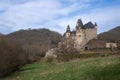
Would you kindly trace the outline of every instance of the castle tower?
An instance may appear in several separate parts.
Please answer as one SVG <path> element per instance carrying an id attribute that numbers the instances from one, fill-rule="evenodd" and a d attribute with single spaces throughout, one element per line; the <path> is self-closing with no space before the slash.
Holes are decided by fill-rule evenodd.
<path id="1" fill-rule="evenodd" d="M 70 38 L 71 32 L 69 24 L 66 29 L 65 37 L 68 38 Z"/>
<path id="2" fill-rule="evenodd" d="M 97 24 L 96 21 L 94 26 L 96 27 L 94 28 L 97 28 Z"/>
<path id="3" fill-rule="evenodd" d="M 83 28 L 83 24 L 81 19 L 78 19 L 76 26 L 76 30 L 78 30 L 80 27 L 82 29 Z"/>
<path id="4" fill-rule="evenodd" d="M 66 29 L 66 32 L 70 32 L 70 26 L 68 25 Z"/>
<path id="5" fill-rule="evenodd" d="M 94 31 L 95 29 L 95 35 L 96 33 L 95 38 L 96 40 L 97 38 L 97 23 L 95 21 L 95 25 L 93 26 L 95 26 Z"/>

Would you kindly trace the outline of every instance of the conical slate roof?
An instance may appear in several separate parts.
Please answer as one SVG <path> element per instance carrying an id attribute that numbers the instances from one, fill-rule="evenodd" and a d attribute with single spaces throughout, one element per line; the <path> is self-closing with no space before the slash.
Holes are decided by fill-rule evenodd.
<path id="1" fill-rule="evenodd" d="M 68 24 L 66 31 L 67 32 L 71 32 L 70 27 Z"/>
<path id="2" fill-rule="evenodd" d="M 81 19 L 78 19 L 76 26 L 76 29 L 80 28 L 78 27 L 83 28 L 83 24 Z"/>
<path id="3" fill-rule="evenodd" d="M 97 23 L 95 21 L 95 26 L 97 26 Z"/>

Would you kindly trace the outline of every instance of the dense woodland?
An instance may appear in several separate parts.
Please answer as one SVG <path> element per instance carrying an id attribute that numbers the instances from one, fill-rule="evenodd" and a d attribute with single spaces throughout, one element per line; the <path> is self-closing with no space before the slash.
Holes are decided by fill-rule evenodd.
<path id="1" fill-rule="evenodd" d="M 47 29 L 42 29 L 36 30 L 38 29 L 34 30 L 36 29 L 32 30 L 22 30 L 8 34 L 9 35 L 0 35 L 0 76 L 2 76 L 17 70 L 19 70 L 19 67 L 25 64 L 34 62 L 38 60 L 42 59 L 42 57 L 44 57 L 46 51 L 51 48 L 54 47 L 56 47 L 61 38 L 61 35 L 59 33 L 52 31 L 51 31 Z"/>
<path id="2" fill-rule="evenodd" d="M 22 48 L 21 46 L 16 43 L 12 41 L 6 39 L 5 36 L 0 36 L 0 76 L 2 76 L 12 72 L 18 70 L 20 66 L 25 65 L 23 64 L 27 63 L 27 58 L 25 57 L 27 57 L 25 52 Z"/>
<path id="3" fill-rule="evenodd" d="M 28 30 L 22 30 L 8 34 L 7 37 L 7 38 L 16 42 L 19 43 L 26 52 L 29 53 L 29 60 L 30 60 L 34 61 L 39 59 L 45 55 L 45 53 L 47 50 L 57 46 L 58 42 L 60 42 L 61 38 L 61 35 L 58 33 L 54 31 L 51 31 L 47 29 L 36 29 L 32 30 L 30 29 Z"/>
<path id="4" fill-rule="evenodd" d="M 98 39 L 105 40 L 107 42 L 120 42 L 120 36 L 119 38 L 120 34 L 120 26 L 117 27 L 106 32 L 104 32 L 98 35 Z"/>

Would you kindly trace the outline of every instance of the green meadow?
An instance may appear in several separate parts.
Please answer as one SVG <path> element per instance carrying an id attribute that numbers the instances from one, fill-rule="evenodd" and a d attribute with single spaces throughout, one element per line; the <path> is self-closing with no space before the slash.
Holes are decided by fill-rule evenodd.
<path id="1" fill-rule="evenodd" d="M 28 64 L 24 66 L 20 69 L 20 71 L 14 73 L 9 75 L 9 76 L 2 78 L 0 80 L 120 80 L 120 56 L 110 56 L 108 57 L 99 57 L 95 58 L 81 59 L 76 59 L 69 62 L 55 63 L 57 62 L 49 63 L 41 62 L 37 62 L 33 64 Z"/>

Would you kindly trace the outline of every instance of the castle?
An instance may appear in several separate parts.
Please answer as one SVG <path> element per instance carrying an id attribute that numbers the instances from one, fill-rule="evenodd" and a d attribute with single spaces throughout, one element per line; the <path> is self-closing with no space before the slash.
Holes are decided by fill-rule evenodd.
<path id="1" fill-rule="evenodd" d="M 56 58 L 57 58 L 59 52 L 60 53 L 69 53 L 70 50 L 71 54 L 73 50 L 73 52 L 77 50 L 78 51 L 85 50 L 89 47 L 87 43 L 91 40 L 93 39 L 97 39 L 97 26 L 96 22 L 94 25 L 92 22 L 89 22 L 83 25 L 82 21 L 83 20 L 79 19 L 78 20 L 75 28 L 72 32 L 69 25 L 67 26 L 66 31 L 64 34 L 62 40 L 61 38 L 61 42 L 58 43 L 58 47 L 57 48 L 53 48 L 47 51 L 49 52 L 46 52 L 46 56 L 45 57 L 53 55 L 52 56 Z"/>
<path id="2" fill-rule="evenodd" d="M 70 39 L 74 40 L 74 48 L 78 50 L 83 50 L 87 49 L 87 45 L 86 45 L 89 41 L 93 39 L 97 39 L 97 24 L 96 23 L 94 24 L 91 22 L 89 22 L 83 25 L 82 20 L 80 19 L 78 19 L 75 29 L 72 31 L 71 30 L 69 25 L 68 25 L 65 33 L 64 34 L 64 38 L 68 39 L 69 41 Z"/>

